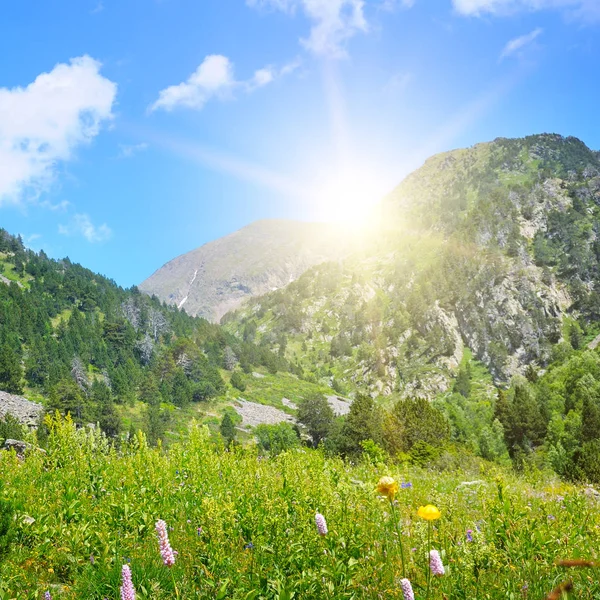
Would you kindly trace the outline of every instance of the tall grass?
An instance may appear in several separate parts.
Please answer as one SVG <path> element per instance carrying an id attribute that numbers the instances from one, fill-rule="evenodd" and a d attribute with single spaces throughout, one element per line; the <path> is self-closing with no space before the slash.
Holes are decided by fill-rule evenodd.
<path id="1" fill-rule="evenodd" d="M 40 598 L 49 590 L 54 598 L 118 599 L 123 564 L 130 566 L 138 598 L 332 599 L 401 598 L 401 556 L 417 599 L 425 599 L 430 578 L 429 598 L 543 598 L 563 580 L 573 579 L 575 598 L 600 598 L 599 572 L 593 568 L 568 573 L 554 561 L 567 558 L 600 559 L 600 510 L 580 489 L 560 484 L 536 484 L 488 467 L 475 476 L 479 482 L 462 484 L 473 473 L 451 472 L 441 473 L 368 463 L 353 466 L 311 450 L 298 450 L 270 458 L 259 457 L 253 448 L 237 448 L 230 453 L 214 444 L 205 429 L 193 425 L 187 442 L 165 450 L 148 448 L 142 434 L 118 452 L 96 432 L 75 429 L 68 420 L 54 419 L 51 424 L 47 453 L 33 452 L 22 463 L 13 453 L 0 454 L 0 477 L 4 485 L 1 496 L 16 509 L 16 536 L 0 565 L 0 600 Z M 174 566 L 164 566 L 154 526 L 160 518 L 167 522 L 170 545 L 177 552 Z M 375 487 L 382 474 L 413 485 L 400 487 L 393 503 L 377 494 Z M 429 542 L 428 523 L 417 515 L 418 507 L 433 503 L 441 512 L 441 518 L 432 522 Z M 442 577 L 429 577 L 429 550 L 438 550 L 446 570 Z M 314 521 L 317 511 L 327 519 L 328 534 L 320 536 Z"/>

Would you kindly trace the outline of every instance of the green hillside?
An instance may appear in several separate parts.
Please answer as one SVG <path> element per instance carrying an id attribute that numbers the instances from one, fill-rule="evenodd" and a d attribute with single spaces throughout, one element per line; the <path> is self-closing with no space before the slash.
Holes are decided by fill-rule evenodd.
<path id="1" fill-rule="evenodd" d="M 48 411 L 69 412 L 77 424 L 97 423 L 110 436 L 118 440 L 131 428 L 144 430 L 152 442 L 185 431 L 190 418 L 220 417 L 228 398 L 228 379 L 234 371 L 288 372 L 289 366 L 286 360 L 261 347 L 239 340 L 219 327 L 140 293 L 135 287 L 126 291 L 109 280 L 65 259 L 57 261 L 26 249 L 19 238 L 0 230 L 0 376 L 0 390 L 43 402 Z M 272 393 L 262 396 L 257 392 L 252 398 L 261 402 L 281 402 Z"/>

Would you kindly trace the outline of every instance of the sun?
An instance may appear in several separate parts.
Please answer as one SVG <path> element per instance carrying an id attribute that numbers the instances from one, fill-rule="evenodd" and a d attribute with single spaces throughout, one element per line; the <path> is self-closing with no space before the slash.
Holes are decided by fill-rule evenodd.
<path id="1" fill-rule="evenodd" d="M 374 217 L 374 211 L 384 195 L 382 178 L 378 177 L 374 172 L 359 165 L 341 169 L 330 175 L 316 187 L 315 197 L 318 220 L 340 224 L 354 228 L 361 228 L 369 224 Z"/>

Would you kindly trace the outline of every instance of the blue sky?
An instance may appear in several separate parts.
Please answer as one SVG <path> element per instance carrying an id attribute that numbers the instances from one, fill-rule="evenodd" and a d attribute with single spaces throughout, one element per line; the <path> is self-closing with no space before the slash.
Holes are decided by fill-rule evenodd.
<path id="1" fill-rule="evenodd" d="M 66 256 L 127 286 L 140 282 L 169 259 L 258 219 L 344 220 L 358 217 L 430 154 L 487 140 L 545 132 L 575 135 L 595 149 L 600 149 L 600 1 L 588 0 L 22 0 L 2 4 L 0 19 L 0 225 L 23 236 L 27 244 L 56 258 Z"/>

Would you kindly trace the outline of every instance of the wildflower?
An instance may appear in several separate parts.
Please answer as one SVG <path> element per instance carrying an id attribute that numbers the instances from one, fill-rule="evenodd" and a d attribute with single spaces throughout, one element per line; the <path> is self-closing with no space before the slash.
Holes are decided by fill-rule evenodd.
<path id="1" fill-rule="evenodd" d="M 402 488 L 400 489 L 408 489 L 413 487 L 413 484 L 410 482 L 402 482 L 400 487 Z"/>
<path id="2" fill-rule="evenodd" d="M 202 527 L 198 527 L 197 530 L 197 535 L 200 536 L 201 536 L 202 532 L 203 532 L 203 528 Z"/>
<path id="3" fill-rule="evenodd" d="M 326 521 L 323 515 L 317 512 L 315 516 L 315 521 L 318 532 L 321 536 L 325 536 L 328 532 Z"/>
<path id="4" fill-rule="evenodd" d="M 467 543 L 468 542 L 473 542 L 473 538 L 472 533 L 474 532 L 470 529 L 469 528 L 466 532 Z"/>
<path id="5" fill-rule="evenodd" d="M 391 501 L 394 497 L 398 490 L 398 484 L 393 478 L 388 476 L 383 476 L 385 477 L 381 477 L 377 485 L 377 492 L 381 495 L 387 497 Z"/>
<path id="6" fill-rule="evenodd" d="M 439 519 L 441 516 L 441 514 L 437 507 L 429 505 L 419 507 L 418 512 L 418 516 L 426 520 L 430 521 Z"/>
<path id="7" fill-rule="evenodd" d="M 400 581 L 403 594 L 404 600 L 415 600 L 415 598 L 411 583 L 407 578 L 404 578 Z"/>
<path id="8" fill-rule="evenodd" d="M 121 600 L 135 600 L 135 590 L 133 586 L 131 575 L 131 571 L 128 565 L 123 565 L 122 570 L 122 585 L 120 589 L 121 595 Z"/>
<path id="9" fill-rule="evenodd" d="M 250 542 L 246 544 L 245 543 L 244 550 L 251 550 L 255 547 L 254 546 L 252 542 Z"/>
<path id="10" fill-rule="evenodd" d="M 44 600 L 52 600 L 52 597 L 49 591 L 46 591 L 44 595 Z"/>
<path id="11" fill-rule="evenodd" d="M 93 565 L 95 564 L 95 558 L 93 554 L 91 554 L 90 557 L 90 564 Z"/>
<path id="12" fill-rule="evenodd" d="M 175 562 L 175 555 L 170 545 L 168 535 L 166 523 L 162 519 L 157 521 L 156 527 L 159 543 L 160 553 L 164 564 L 169 567 L 173 566 Z"/>
<path id="13" fill-rule="evenodd" d="M 438 550 L 430 550 L 430 567 L 431 571 L 434 576 L 442 576 L 446 573 L 440 556 Z"/>

